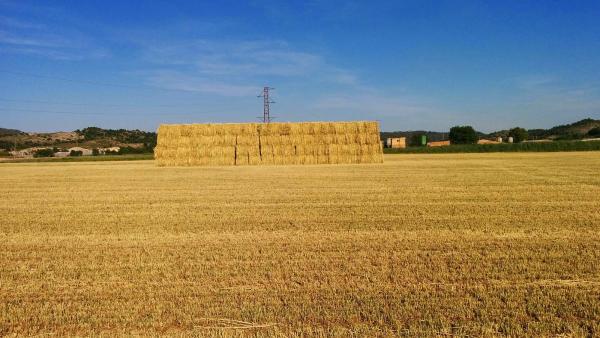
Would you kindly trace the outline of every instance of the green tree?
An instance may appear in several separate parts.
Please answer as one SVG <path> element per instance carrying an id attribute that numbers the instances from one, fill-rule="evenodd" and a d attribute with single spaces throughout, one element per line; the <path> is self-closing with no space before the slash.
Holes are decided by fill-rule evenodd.
<path id="1" fill-rule="evenodd" d="M 141 154 L 146 153 L 148 152 L 146 148 L 141 147 L 139 148 L 127 146 L 123 147 L 121 147 L 118 153 L 119 155 L 136 154 Z"/>
<path id="2" fill-rule="evenodd" d="M 92 151 L 92 155 L 94 156 L 98 156 L 100 153 L 98 148 L 93 148 Z"/>
<path id="3" fill-rule="evenodd" d="M 33 156 L 37 158 L 40 157 L 52 157 L 54 156 L 54 152 L 53 149 L 49 148 L 44 148 L 46 149 L 40 149 L 34 152 Z"/>
<path id="4" fill-rule="evenodd" d="M 575 131 L 571 131 L 569 132 L 568 132 L 558 136 L 555 140 L 576 140 L 583 139 L 585 135 L 583 133 Z"/>
<path id="5" fill-rule="evenodd" d="M 600 137 L 600 127 L 595 127 L 588 131 L 588 135 L 594 137 Z"/>
<path id="6" fill-rule="evenodd" d="M 472 126 L 455 126 L 450 129 L 449 138 L 451 144 L 476 144 L 478 140 L 478 136 L 477 133 Z"/>
<path id="7" fill-rule="evenodd" d="M 75 157 L 78 156 L 82 156 L 83 154 L 83 152 L 81 151 L 71 150 L 69 156 Z"/>
<path id="8" fill-rule="evenodd" d="M 516 127 L 509 130 L 508 136 L 513 138 L 513 142 L 515 143 L 519 143 L 528 139 L 528 133 L 526 129 L 518 127 Z"/>

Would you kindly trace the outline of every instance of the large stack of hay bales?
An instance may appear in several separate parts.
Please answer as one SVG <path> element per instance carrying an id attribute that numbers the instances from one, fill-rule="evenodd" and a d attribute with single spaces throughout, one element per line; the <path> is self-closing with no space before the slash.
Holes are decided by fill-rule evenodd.
<path id="1" fill-rule="evenodd" d="M 165 166 L 231 165 L 287 164 L 326 164 L 349 163 L 382 163 L 383 158 L 379 134 L 378 122 L 305 122 L 303 123 L 277 123 L 205 124 L 161 125 L 158 130 L 158 140 L 155 155 L 158 165 Z"/>

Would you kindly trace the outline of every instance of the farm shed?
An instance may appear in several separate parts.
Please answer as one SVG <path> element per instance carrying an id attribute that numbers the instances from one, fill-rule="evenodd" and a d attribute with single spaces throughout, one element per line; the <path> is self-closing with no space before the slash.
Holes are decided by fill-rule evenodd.
<path id="1" fill-rule="evenodd" d="M 430 147 L 435 147 L 448 146 L 450 145 L 450 141 L 448 140 L 444 141 L 432 141 L 427 143 L 427 146 Z"/>
<path id="2" fill-rule="evenodd" d="M 69 152 L 73 151 L 80 152 L 83 156 L 87 156 L 92 155 L 92 150 L 80 147 L 73 147 L 68 149 Z"/>
<path id="3" fill-rule="evenodd" d="M 387 138 L 386 143 L 386 147 L 389 148 L 406 148 L 406 137 L 398 137 L 396 138 Z"/>
<path id="4" fill-rule="evenodd" d="M 36 152 L 42 150 L 51 149 L 47 147 L 32 147 L 30 148 L 8 152 L 15 157 L 20 157 L 24 158 L 33 157 Z"/>
<path id="5" fill-rule="evenodd" d="M 499 141 L 484 139 L 479 139 L 477 143 L 478 144 L 498 144 L 503 143 L 500 141 L 499 143 Z"/>
<path id="6" fill-rule="evenodd" d="M 120 151 L 120 147 L 116 146 L 112 147 L 104 148 L 99 148 L 98 150 L 99 154 L 106 155 L 104 154 L 111 153 L 117 153 Z"/>
<path id="7" fill-rule="evenodd" d="M 59 151 L 54 153 L 54 157 L 66 157 L 70 156 L 70 152 L 66 151 Z"/>
<path id="8" fill-rule="evenodd" d="M 157 147 L 155 149 L 155 158 L 159 166 L 239 165 L 306 164 L 369 163 L 383 163 L 382 149 L 379 137 L 379 126 L 377 122 L 304 122 L 302 123 L 270 123 L 208 124 L 162 125 L 158 129 Z"/>

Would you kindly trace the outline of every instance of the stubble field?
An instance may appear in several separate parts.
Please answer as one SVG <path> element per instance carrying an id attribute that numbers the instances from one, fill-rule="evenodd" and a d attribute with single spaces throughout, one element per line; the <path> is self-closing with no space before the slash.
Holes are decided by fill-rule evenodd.
<path id="1" fill-rule="evenodd" d="M 0 335 L 105 335 L 276 336 L 513 335 L 600 335 L 600 152 L 579 153 L 459 154 L 435 155 L 386 155 L 383 165 L 159 168 L 152 161 L 0 164 Z"/>

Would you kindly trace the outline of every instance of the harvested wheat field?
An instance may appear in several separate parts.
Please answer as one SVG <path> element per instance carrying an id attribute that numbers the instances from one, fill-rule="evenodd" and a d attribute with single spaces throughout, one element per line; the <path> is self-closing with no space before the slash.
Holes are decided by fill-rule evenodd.
<path id="1" fill-rule="evenodd" d="M 65 335 L 306 336 L 476 335 L 547 336 L 555 335 L 594 336 L 600 332 L 600 152 L 574 153 L 528 153 L 510 154 L 386 155 L 384 164 L 340 165 L 212 167 L 157 167 L 153 161 L 7 164 L 0 164 L 0 335 Z"/>

